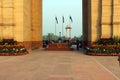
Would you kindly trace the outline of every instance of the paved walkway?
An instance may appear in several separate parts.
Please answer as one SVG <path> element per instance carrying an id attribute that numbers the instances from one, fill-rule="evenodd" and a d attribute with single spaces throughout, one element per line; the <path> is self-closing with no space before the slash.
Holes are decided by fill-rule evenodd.
<path id="1" fill-rule="evenodd" d="M 120 80 L 119 76 L 118 76 L 108 69 L 102 64 L 101 63 L 100 57 L 87 56 L 87 55 L 82 54 L 82 52 L 72 51 L 50 51 L 34 50 L 36 51 L 31 51 L 30 54 L 23 56 L 0 56 L 0 80 Z M 117 60 L 116 63 L 117 65 Z M 119 71 L 118 73 L 120 73 Z M 118 65 L 117 66 L 118 68 Z"/>

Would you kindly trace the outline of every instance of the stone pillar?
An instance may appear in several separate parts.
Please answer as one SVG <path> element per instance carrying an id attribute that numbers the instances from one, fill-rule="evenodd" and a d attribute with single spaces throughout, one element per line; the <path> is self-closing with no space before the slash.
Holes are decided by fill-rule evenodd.
<path id="1" fill-rule="evenodd" d="M 92 35 L 91 34 L 92 30 L 91 29 L 92 25 L 91 21 L 92 23 L 91 18 L 92 12 L 91 11 L 91 7 L 92 3 L 91 5 L 92 0 L 82 0 L 82 5 L 83 3 L 82 7 L 83 5 L 83 12 L 82 10 L 83 14 L 83 17 L 82 15 L 83 18 L 82 17 L 83 20 L 83 45 L 86 46 L 87 46 L 88 42 L 91 42 Z"/>
<path id="2" fill-rule="evenodd" d="M 91 20 L 91 26 L 90 24 L 91 28 L 90 31 L 91 29 L 91 40 L 89 40 L 93 42 L 97 40 L 97 35 L 98 35 L 97 31 L 98 25 L 97 23 L 98 19 L 98 12 L 99 14 L 98 7 L 98 1 L 100 0 L 91 0 L 91 17 L 92 15 Z M 88 35 L 90 35 L 89 33 Z M 89 13 L 88 12 L 88 14 L 89 14 Z"/>
<path id="3" fill-rule="evenodd" d="M 31 19 L 32 20 L 31 23 L 32 23 L 31 28 L 31 36 L 33 37 L 31 37 L 33 49 L 35 46 L 35 48 L 38 47 L 42 47 L 42 0 L 32 0 L 32 5 L 31 3 L 32 7 L 31 5 L 32 8 L 31 13 L 32 11 L 31 16 L 32 16 Z"/>
<path id="4" fill-rule="evenodd" d="M 2 34 L 2 38 L 7 39 L 11 39 L 12 38 L 13 40 L 14 36 L 14 0 L 2 0 L 1 3 L 1 7 L 0 5 L 1 9 L 1 17 L 2 15 L 1 20 Z"/>
<path id="5" fill-rule="evenodd" d="M 23 16 L 24 14 L 23 10 L 24 12 L 23 5 L 24 5 L 23 0 L 14 0 L 14 8 L 15 6 L 14 13 L 15 20 L 14 33 L 14 39 L 19 42 L 23 42 L 24 40 L 24 30 L 23 32 L 24 28 L 24 23 L 23 22 L 25 21 Z"/>
<path id="6" fill-rule="evenodd" d="M 0 40 L 2 40 L 2 7 L 0 7 Z M 2 1 L 0 0 L 0 6 L 2 6 Z"/>
<path id="7" fill-rule="evenodd" d="M 31 49 L 31 8 L 32 10 L 31 5 L 31 0 L 23 0 L 23 35 L 24 33 L 23 38 L 23 42 L 24 44 L 27 49 Z"/>
<path id="8" fill-rule="evenodd" d="M 101 22 L 102 26 L 101 24 L 102 29 L 101 33 L 102 31 L 102 38 L 111 38 L 112 34 L 111 36 L 112 30 L 111 31 L 112 26 L 111 28 L 112 22 L 112 20 L 111 20 L 113 16 L 112 13 L 112 0 L 102 0 L 102 24 Z"/>
<path id="9" fill-rule="evenodd" d="M 113 16 L 114 14 L 113 19 L 113 36 L 119 36 L 120 38 L 120 0 L 114 0 L 114 5 L 113 3 L 114 7 L 114 11 Z"/>

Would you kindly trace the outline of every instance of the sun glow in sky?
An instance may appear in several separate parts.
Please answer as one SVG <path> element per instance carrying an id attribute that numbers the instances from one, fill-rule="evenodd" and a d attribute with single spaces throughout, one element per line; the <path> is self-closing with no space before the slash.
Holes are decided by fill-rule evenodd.
<path id="1" fill-rule="evenodd" d="M 62 32 L 62 16 L 64 16 L 64 21 L 65 21 L 63 25 L 64 30 L 63 33 L 65 36 L 66 32 L 65 28 L 67 24 L 70 24 L 72 28 L 72 37 L 77 36 L 81 36 L 82 34 L 82 0 L 43 0 L 43 35 L 47 35 L 49 33 L 55 33 L 55 23 L 56 25 L 56 34 L 59 35 L 59 32 Z M 56 22 L 55 18 L 56 16 L 58 20 L 58 24 L 56 24 Z M 71 15 L 73 22 L 71 22 L 70 18 L 69 18 Z"/>

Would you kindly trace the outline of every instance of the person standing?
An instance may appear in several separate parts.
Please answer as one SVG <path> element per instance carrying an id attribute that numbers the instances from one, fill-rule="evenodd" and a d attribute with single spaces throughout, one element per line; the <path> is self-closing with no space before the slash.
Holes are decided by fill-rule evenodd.
<path id="1" fill-rule="evenodd" d="M 77 46 L 77 50 L 79 50 L 79 40 L 77 40 L 76 43 Z"/>

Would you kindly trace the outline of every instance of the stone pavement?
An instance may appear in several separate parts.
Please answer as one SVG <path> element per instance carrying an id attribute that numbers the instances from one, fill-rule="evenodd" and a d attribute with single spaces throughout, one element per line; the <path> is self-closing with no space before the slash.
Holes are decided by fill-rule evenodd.
<path id="1" fill-rule="evenodd" d="M 82 52 L 78 51 L 51 51 L 37 50 L 33 50 L 35 51 L 30 51 L 30 54 L 22 56 L 0 56 L 0 80 L 120 80 L 119 74 L 120 69 L 118 64 L 115 58 L 117 58 L 118 57 L 111 58 L 107 57 L 91 56 L 84 55 Z M 116 74 L 116 71 L 114 74 L 114 69 L 115 71 L 117 67 L 118 70 Z M 108 63 L 109 58 L 111 60 L 112 58 L 112 61 L 110 64 L 110 60 Z M 111 68 L 110 66 L 112 66 L 112 68 Z M 112 71 L 110 70 L 112 69 Z M 114 65 L 115 64 L 117 65 Z"/>

